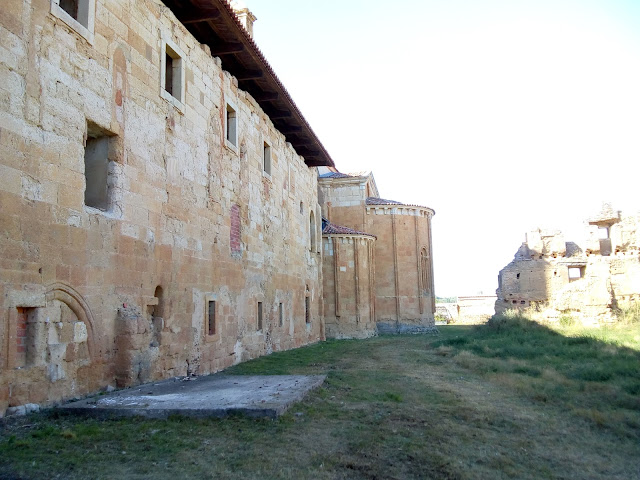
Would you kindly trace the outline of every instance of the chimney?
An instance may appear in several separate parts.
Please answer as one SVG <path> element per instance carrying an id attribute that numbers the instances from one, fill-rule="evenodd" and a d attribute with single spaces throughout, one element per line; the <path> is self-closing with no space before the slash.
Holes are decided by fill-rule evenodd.
<path id="1" fill-rule="evenodd" d="M 244 4 L 242 0 L 232 0 L 231 5 L 232 9 L 251 38 L 253 38 L 253 23 L 258 19 Z"/>

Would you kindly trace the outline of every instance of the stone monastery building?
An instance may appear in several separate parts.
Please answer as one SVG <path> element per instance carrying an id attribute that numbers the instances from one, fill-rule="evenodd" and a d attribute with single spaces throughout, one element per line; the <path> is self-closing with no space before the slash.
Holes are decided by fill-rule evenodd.
<path id="1" fill-rule="evenodd" d="M 8 408 L 32 403 L 47 404 L 96 392 L 108 386 L 123 387 L 167 377 L 211 373 L 254 357 L 323 340 L 327 337 L 366 337 L 381 331 L 426 331 L 433 327 L 434 300 L 431 243 L 431 209 L 379 199 L 372 175 L 339 175 L 331 158 L 252 39 L 253 15 L 245 8 L 235 8 L 225 0 L 3 0 L 0 9 L 0 353 L 0 417 Z"/>

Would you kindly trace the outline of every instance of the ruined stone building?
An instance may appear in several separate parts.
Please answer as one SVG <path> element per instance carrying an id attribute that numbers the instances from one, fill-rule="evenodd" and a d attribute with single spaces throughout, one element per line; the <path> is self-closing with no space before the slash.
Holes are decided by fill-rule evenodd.
<path id="1" fill-rule="evenodd" d="M 327 335 L 341 337 L 361 337 L 376 331 L 384 333 L 433 331 L 435 306 L 431 238 L 431 221 L 434 211 L 426 207 L 405 204 L 380 198 L 372 173 L 346 174 L 338 172 L 334 169 L 321 169 L 319 184 L 322 195 L 322 214 L 328 221 L 323 230 L 324 264 L 325 316 Z"/>
<path id="2" fill-rule="evenodd" d="M 225 0 L 3 0 L 0 12 L 0 216 L 0 417 L 8 407 L 30 403 L 47 404 L 95 392 L 108 386 L 122 387 L 162 378 L 215 372 L 235 363 L 275 351 L 297 347 L 325 339 L 325 310 L 331 305 L 327 322 L 334 336 L 340 336 L 339 318 L 353 323 L 363 337 L 386 325 L 431 326 L 433 303 L 430 236 L 431 209 L 392 203 L 353 202 L 353 219 L 368 234 L 326 224 L 323 230 L 317 167 L 333 167 L 332 160 L 251 38 L 253 15 L 245 8 L 233 7 Z M 325 217 L 350 225 L 345 202 L 327 190 L 331 212 Z M 366 196 L 378 196 L 372 176 L 364 183 Z M 329 267 L 327 301 L 323 300 L 323 267 Z M 360 280 L 351 285 L 342 275 L 355 270 Z M 373 243 L 386 244 L 388 251 L 374 251 Z M 330 253 L 335 265 L 323 261 L 323 253 Z"/>
<path id="3" fill-rule="evenodd" d="M 436 303 L 436 315 L 440 320 L 448 323 L 475 324 L 486 322 L 495 312 L 496 295 L 487 295 L 477 294 L 479 295 L 458 296 L 456 303 Z"/>
<path id="4" fill-rule="evenodd" d="M 501 313 L 508 309 L 528 309 L 533 312 L 542 312 L 546 318 L 558 319 L 562 314 L 586 323 L 610 322 L 617 308 L 626 308 L 640 299 L 640 215 L 625 215 L 606 204 L 600 213 L 587 221 L 586 232 L 586 243 L 581 246 L 573 242 L 565 242 L 562 232 L 537 229 L 526 234 L 526 240 L 519 249 L 513 261 L 499 272 L 496 308 L 496 313 Z"/>

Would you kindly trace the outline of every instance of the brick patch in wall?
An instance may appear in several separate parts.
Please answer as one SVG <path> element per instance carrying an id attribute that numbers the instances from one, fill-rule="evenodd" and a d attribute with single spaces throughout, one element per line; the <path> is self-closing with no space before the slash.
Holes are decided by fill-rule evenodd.
<path id="1" fill-rule="evenodd" d="M 240 209 L 239 205 L 235 204 L 231 208 L 231 219 L 230 240 L 231 252 L 232 254 L 241 252 L 240 231 Z"/>

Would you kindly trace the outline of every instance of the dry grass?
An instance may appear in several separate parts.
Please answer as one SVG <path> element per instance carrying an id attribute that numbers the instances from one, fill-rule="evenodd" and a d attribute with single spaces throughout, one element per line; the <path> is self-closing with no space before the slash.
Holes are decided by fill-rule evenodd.
<path id="1" fill-rule="evenodd" d="M 235 417 L 221 420 L 191 420 L 177 417 L 166 421 L 142 420 L 100 421 L 44 414 L 27 417 L 0 427 L 0 478 L 174 478 L 349 478 L 538 479 L 542 478 L 623 479 L 639 478 L 640 439 L 639 342 L 631 349 L 638 327 L 628 326 L 611 334 L 573 331 L 571 337 L 519 320 L 478 327 L 442 326 L 440 336 L 381 337 L 364 341 L 334 341 L 270 356 L 235 367 L 232 373 L 329 373 L 326 384 L 276 422 Z"/>

